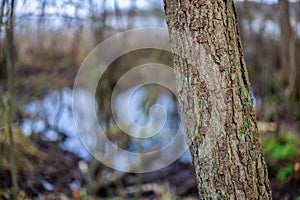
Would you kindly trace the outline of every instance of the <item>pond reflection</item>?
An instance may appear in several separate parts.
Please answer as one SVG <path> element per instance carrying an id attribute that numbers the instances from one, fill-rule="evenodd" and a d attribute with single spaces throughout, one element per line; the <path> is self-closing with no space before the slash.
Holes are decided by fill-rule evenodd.
<path id="1" fill-rule="evenodd" d="M 41 100 L 34 100 L 24 106 L 24 111 L 27 116 L 21 123 L 21 129 L 24 135 L 28 136 L 34 133 L 40 133 L 42 139 L 50 141 L 59 141 L 62 149 L 73 153 L 80 158 L 88 161 L 92 158 L 89 152 L 95 150 L 99 144 L 98 138 L 95 129 L 95 124 L 92 117 L 94 112 L 93 107 L 89 109 L 89 105 L 93 105 L 93 96 L 83 89 L 76 89 L 76 98 L 80 98 L 80 105 L 87 105 L 82 110 L 84 119 L 78 128 L 84 129 L 85 132 L 90 133 L 84 139 L 85 147 L 82 143 L 76 129 L 72 111 L 72 100 L 73 90 L 69 88 L 51 91 Z M 150 112 L 153 122 L 145 135 L 149 134 L 156 129 L 156 126 L 161 126 L 161 121 L 165 120 L 164 125 L 156 135 L 148 138 L 141 138 L 131 137 L 127 147 L 125 149 L 132 152 L 147 152 L 167 145 L 177 132 L 179 124 L 180 116 L 178 105 L 175 105 L 171 95 L 160 95 L 155 103 L 159 105 L 159 108 L 155 107 Z M 150 122 L 149 116 L 141 104 L 147 91 L 143 89 L 136 89 L 133 96 L 131 90 L 126 91 L 118 96 L 114 103 L 117 118 L 125 125 L 129 127 L 128 130 L 138 135 L 138 131 L 135 127 L 129 128 L 132 121 L 137 124 L 143 126 Z M 187 151 L 179 160 L 185 163 L 190 163 L 191 159 L 190 155 Z M 105 123 L 99 119 L 98 123 L 105 131 Z M 124 99 L 130 99 L 129 107 L 124 106 Z M 122 117 L 129 111 L 130 119 Z M 115 155 L 114 160 L 118 159 L 120 162 L 120 156 Z M 166 116 L 162 116 L 161 109 L 165 112 Z M 108 145 L 100 144 L 104 147 Z"/>

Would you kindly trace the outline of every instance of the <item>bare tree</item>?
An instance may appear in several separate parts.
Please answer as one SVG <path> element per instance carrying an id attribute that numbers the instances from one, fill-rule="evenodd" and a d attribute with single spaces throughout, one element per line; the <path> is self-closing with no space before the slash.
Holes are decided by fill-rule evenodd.
<path id="1" fill-rule="evenodd" d="M 281 34 L 280 40 L 281 48 L 280 47 L 281 53 L 281 58 L 282 76 L 281 78 L 284 83 L 286 81 L 288 84 L 284 94 L 286 99 L 290 97 L 295 94 L 295 90 L 296 74 L 297 73 L 295 59 L 295 34 L 291 25 L 290 18 L 289 4 L 288 0 L 280 0 L 278 1 L 279 7 L 279 22 Z"/>
<path id="2" fill-rule="evenodd" d="M 14 199 L 17 199 L 18 188 L 17 177 L 17 171 L 15 159 L 14 139 L 13 137 L 12 124 L 14 120 L 13 107 L 13 75 L 15 60 L 15 53 L 13 41 L 14 31 L 14 0 L 8 0 L 6 1 L 7 11 L 7 19 L 5 25 L 5 55 L 7 70 L 7 101 L 6 108 L 8 128 L 10 143 L 10 154 L 12 186 L 12 191 Z"/>
<path id="3" fill-rule="evenodd" d="M 5 78 L 6 78 L 6 74 L 5 59 L 5 55 L 3 41 L 4 40 L 0 39 L 0 79 Z M 5 8 L 6 0 L 2 0 L 0 10 L 0 38 L 2 38 L 2 28 L 4 24 L 5 14 Z"/>
<path id="4" fill-rule="evenodd" d="M 250 91 L 250 86 L 239 33 L 235 8 L 232 0 L 224 1 L 220 0 L 212 1 L 164 0 L 165 12 L 170 35 L 171 43 L 174 59 L 174 64 L 179 100 L 184 121 L 187 138 L 190 144 L 190 149 L 194 164 L 200 199 L 271 199 L 271 192 L 268 177 L 267 168 L 259 140 L 255 115 L 253 107 L 253 102 Z"/>

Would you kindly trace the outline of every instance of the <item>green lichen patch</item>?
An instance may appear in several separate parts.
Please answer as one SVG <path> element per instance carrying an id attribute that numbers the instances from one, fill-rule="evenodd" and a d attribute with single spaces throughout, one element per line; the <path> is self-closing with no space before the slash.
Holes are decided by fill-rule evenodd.
<path id="1" fill-rule="evenodd" d="M 238 132 L 239 135 L 243 136 L 245 134 L 243 130 L 241 128 Z"/>
<path id="2" fill-rule="evenodd" d="M 245 93 L 247 102 L 249 107 L 252 107 L 253 106 L 253 102 L 251 96 L 251 94 L 248 87 L 246 87 L 245 91 L 246 89 Z"/>

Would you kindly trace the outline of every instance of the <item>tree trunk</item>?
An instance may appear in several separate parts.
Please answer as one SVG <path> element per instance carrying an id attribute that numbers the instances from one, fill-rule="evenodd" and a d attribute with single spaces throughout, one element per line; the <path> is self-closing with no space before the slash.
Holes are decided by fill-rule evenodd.
<path id="1" fill-rule="evenodd" d="M 6 80 L 6 75 L 7 75 L 5 63 L 6 63 L 5 56 L 5 49 L 4 40 L 0 39 L 0 82 L 2 78 L 3 79 Z M 2 0 L 0 10 L 0 38 L 2 38 L 2 30 L 4 26 L 5 20 L 4 20 L 6 16 L 5 15 L 5 7 L 6 1 L 4 0 Z M 4 34 L 5 36 L 5 33 Z"/>
<path id="2" fill-rule="evenodd" d="M 238 29 L 235 9 L 232 0 L 216 0 L 212 1 L 204 0 L 164 0 L 166 16 L 174 59 L 174 65 L 179 99 L 182 115 L 185 125 L 186 134 L 194 164 L 200 199 L 271 199 L 271 194 L 266 165 L 259 140 L 249 81 Z"/>
<path id="3" fill-rule="evenodd" d="M 281 65 L 282 69 L 281 80 L 283 83 L 287 82 L 287 86 L 284 92 L 284 95 L 286 99 L 290 99 L 289 98 L 294 96 L 296 91 L 295 86 L 297 74 L 295 59 L 295 46 L 296 40 L 295 34 L 291 25 L 290 18 L 289 5 L 289 1 L 287 0 L 280 0 L 278 1 L 279 7 L 279 20 L 281 35 L 280 42 L 281 40 L 281 46 L 280 50 L 281 54 Z"/>
<path id="4" fill-rule="evenodd" d="M 15 60 L 14 51 L 15 53 L 14 44 L 14 11 L 15 1 L 11 0 L 6 2 L 8 11 L 7 14 L 7 19 L 5 29 L 6 30 L 5 35 L 5 50 L 7 73 L 7 100 L 6 104 L 7 120 L 9 136 L 10 144 L 10 157 L 11 173 L 12 189 L 13 199 L 17 199 L 18 189 L 18 185 L 17 170 L 15 158 L 15 149 L 13 133 L 12 126 L 14 119 L 14 115 L 15 113 L 13 107 L 13 85 L 14 81 L 13 79 Z"/>

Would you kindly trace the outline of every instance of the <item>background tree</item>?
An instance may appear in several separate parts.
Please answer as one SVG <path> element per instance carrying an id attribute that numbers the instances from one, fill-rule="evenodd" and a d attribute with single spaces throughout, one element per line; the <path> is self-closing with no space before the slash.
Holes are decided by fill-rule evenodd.
<path id="1" fill-rule="evenodd" d="M 11 172 L 12 190 L 13 198 L 16 199 L 18 191 L 17 174 L 16 164 L 15 159 L 15 153 L 14 138 L 12 128 L 14 120 L 13 97 L 13 83 L 14 83 L 13 79 L 15 60 L 15 55 L 14 42 L 13 44 L 14 38 L 14 0 L 7 0 L 3 5 L 3 9 L 6 4 L 6 10 L 5 33 L 5 54 L 7 78 L 7 94 L 6 103 L 5 108 L 6 106 L 7 120 L 7 125 L 9 134 L 10 146 L 10 158 Z"/>
<path id="2" fill-rule="evenodd" d="M 164 0 L 165 10 L 173 52 L 176 78 L 180 102 L 188 140 L 198 183 L 199 194 L 201 199 L 254 199 L 258 198 L 271 199 L 271 195 L 266 164 L 264 158 L 258 138 L 256 120 L 253 108 L 253 102 L 250 91 L 250 86 L 239 33 L 236 14 L 233 1 L 210 1 Z"/>
<path id="3" fill-rule="evenodd" d="M 287 82 L 287 86 L 284 94 L 286 99 L 290 98 L 291 96 L 295 96 L 295 86 L 297 70 L 296 71 L 295 49 L 295 43 L 296 39 L 295 34 L 291 25 L 290 19 L 289 2 L 288 0 L 280 0 L 278 1 L 279 9 L 279 22 L 281 34 L 280 37 L 280 43 L 281 63 L 282 71 L 281 78 L 283 82 Z"/>

